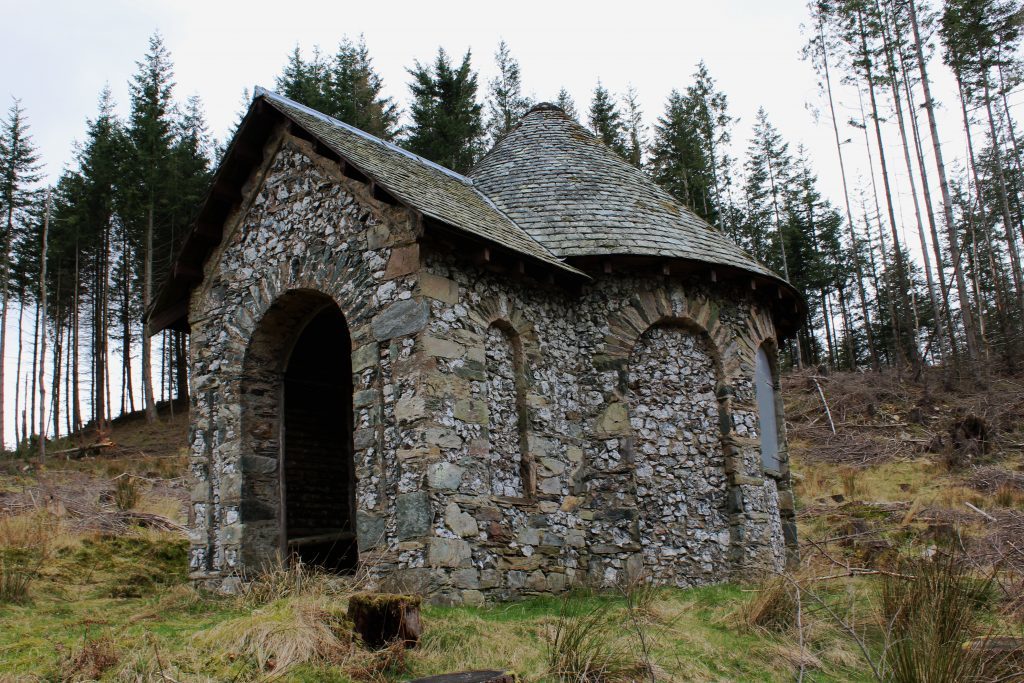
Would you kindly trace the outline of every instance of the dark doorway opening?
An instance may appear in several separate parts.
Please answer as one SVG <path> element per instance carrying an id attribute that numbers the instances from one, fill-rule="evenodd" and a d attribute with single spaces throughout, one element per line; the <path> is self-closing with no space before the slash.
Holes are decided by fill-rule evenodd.
<path id="1" fill-rule="evenodd" d="M 336 572 L 354 571 L 358 560 L 355 527 L 355 476 L 353 467 L 351 345 L 345 320 L 337 307 L 332 305 L 315 315 L 303 329 L 290 354 L 284 379 L 283 450 L 284 461 L 282 486 L 284 541 L 288 558 Z"/>

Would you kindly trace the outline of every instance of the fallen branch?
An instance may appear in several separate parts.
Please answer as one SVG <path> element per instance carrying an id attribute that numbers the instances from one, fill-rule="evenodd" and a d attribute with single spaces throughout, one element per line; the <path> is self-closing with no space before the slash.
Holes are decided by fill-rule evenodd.
<path id="1" fill-rule="evenodd" d="M 966 502 L 963 504 L 984 517 L 990 521 L 997 522 L 998 520 L 994 517 L 988 513 L 977 507 L 969 502 Z"/>
<path id="2" fill-rule="evenodd" d="M 833 434 L 836 434 L 836 428 L 829 407 L 822 389 L 816 378 L 811 378 L 815 385 L 823 405 Z"/>

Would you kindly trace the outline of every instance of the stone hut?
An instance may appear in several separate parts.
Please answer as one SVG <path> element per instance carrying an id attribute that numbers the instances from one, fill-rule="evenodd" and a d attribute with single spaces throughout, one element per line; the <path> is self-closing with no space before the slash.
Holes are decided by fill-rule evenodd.
<path id="1" fill-rule="evenodd" d="M 364 570 L 382 589 L 421 592 L 440 602 L 471 604 L 563 589 L 578 583 L 612 584 L 638 575 L 676 587 L 709 583 L 783 564 L 796 549 L 794 511 L 778 388 L 776 349 L 803 322 L 806 304 L 792 287 L 686 208 L 552 104 L 540 104 L 465 177 L 276 94 L 259 89 L 149 317 L 152 330 L 183 329 L 191 333 L 191 577 L 197 582 L 226 589 L 255 572 L 296 559 L 339 571 Z"/>

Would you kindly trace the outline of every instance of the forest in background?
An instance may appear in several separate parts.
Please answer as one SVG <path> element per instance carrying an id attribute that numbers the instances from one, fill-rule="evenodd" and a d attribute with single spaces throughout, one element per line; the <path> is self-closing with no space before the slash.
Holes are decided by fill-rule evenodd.
<path id="1" fill-rule="evenodd" d="M 833 128 L 844 193 L 834 202 L 823 196 L 807 150 L 783 138 L 764 109 L 757 111 L 745 153 L 733 153 L 737 121 L 705 63 L 698 63 L 689 84 L 667 94 L 664 110 L 649 124 L 633 88 L 616 95 L 598 81 L 588 105 L 578 107 L 564 88 L 555 102 L 700 215 L 801 289 L 810 307 L 809 323 L 783 350 L 783 364 L 848 369 L 895 367 L 917 374 L 927 365 L 942 366 L 951 380 L 1020 369 L 1024 318 L 1024 219 L 1021 144 L 1009 98 L 1024 82 L 1020 45 L 1024 13 L 1018 0 L 813 0 L 808 6 L 803 57 L 820 77 L 823 107 Z M 187 336 L 173 331 L 150 337 L 143 315 L 168 270 L 224 148 L 211 138 L 199 97 L 176 98 L 172 58 L 158 33 L 153 35 L 130 83 L 130 115 L 117 117 L 109 88 L 100 93 L 97 110 L 68 161 L 53 187 L 43 186 L 42 162 L 32 142 L 28 114 L 15 99 L 0 126 L 0 355 L 16 353 L 13 392 L 0 363 L 0 407 L 15 414 L 14 435 L 0 430 L 0 442 L 34 450 L 54 438 L 91 427 L 102 435 L 115 415 L 142 410 L 155 420 L 157 400 L 187 399 Z M 407 102 L 388 97 L 364 40 L 343 38 L 334 52 L 293 50 L 274 85 L 279 92 L 457 171 L 467 172 L 532 106 L 511 48 L 502 41 L 494 56 L 497 76 L 481 84 L 469 53 L 455 59 L 440 47 L 434 60 L 409 66 Z M 936 69 L 954 76 L 958 101 L 940 103 L 961 113 L 959 130 L 939 130 L 931 88 Z M 848 180 L 844 145 L 862 145 L 870 160 L 868 182 Z M 860 115 L 840 119 L 834 93 L 841 87 L 857 90 Z M 894 179 L 909 181 L 912 212 L 902 208 Z"/>

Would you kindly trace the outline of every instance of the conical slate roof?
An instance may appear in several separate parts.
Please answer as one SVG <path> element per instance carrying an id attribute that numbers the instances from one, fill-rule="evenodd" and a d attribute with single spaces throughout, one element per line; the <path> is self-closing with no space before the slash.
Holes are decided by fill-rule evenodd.
<path id="1" fill-rule="evenodd" d="M 488 196 L 513 221 L 556 256 L 640 255 L 687 259 L 733 267 L 778 279 L 782 279 L 752 258 L 722 232 L 707 223 L 654 183 L 649 177 L 614 153 L 589 131 L 569 117 L 557 106 L 545 103 L 535 106 L 522 120 L 469 174 L 476 188 Z"/>

